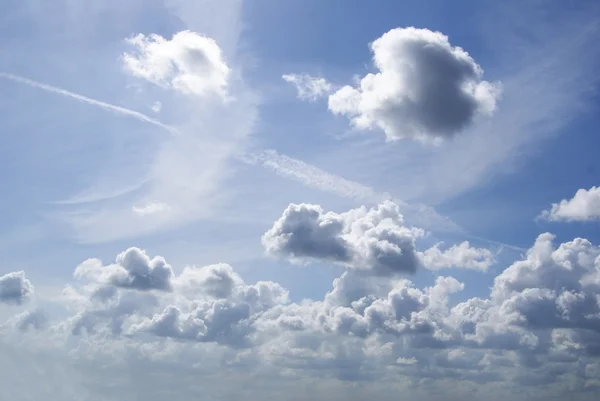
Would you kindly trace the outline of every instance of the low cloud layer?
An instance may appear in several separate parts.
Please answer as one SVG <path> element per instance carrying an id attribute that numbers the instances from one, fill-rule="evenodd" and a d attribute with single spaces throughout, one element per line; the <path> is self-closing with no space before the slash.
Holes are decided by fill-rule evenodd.
<path id="1" fill-rule="evenodd" d="M 374 63 L 379 72 L 364 75 L 357 87 L 345 86 L 329 96 L 329 108 L 332 113 L 348 117 L 357 129 L 381 129 L 389 140 L 405 139 L 436 140 L 452 137 L 470 125 L 477 115 L 489 115 L 494 112 L 501 86 L 483 80 L 483 70 L 463 48 L 453 46 L 445 35 L 425 29 L 395 28 L 371 43 Z"/>
<path id="2" fill-rule="evenodd" d="M 564 199 L 557 203 L 552 204 L 551 208 L 542 212 L 539 218 L 551 221 L 580 221 L 578 222 L 600 220 L 600 187 L 593 186 L 589 190 L 583 189 L 579 189 L 571 199 Z"/>
<path id="3" fill-rule="evenodd" d="M 30 300 L 33 296 L 34 292 L 34 288 L 30 281 L 26 277 L 23 271 L 9 273 L 0 277 L 0 303 L 4 303 L 10 305 L 20 305 Z"/>
<path id="4" fill-rule="evenodd" d="M 480 262 L 492 256 L 481 250 L 472 251 L 468 243 L 418 252 L 403 239 L 419 235 L 399 237 L 395 234 L 402 231 L 401 218 L 390 202 L 371 209 L 361 208 L 338 214 L 310 205 L 291 205 L 262 240 L 271 252 L 303 261 L 312 259 L 344 264 L 350 268 L 332 282 L 332 288 L 320 299 L 291 302 L 286 288 L 270 280 L 249 284 L 229 265 L 219 264 L 202 267 L 187 266 L 176 275 L 161 256 L 150 257 L 138 248 L 131 248 L 118 255 L 114 264 L 105 265 L 93 259 L 75 269 L 76 285 L 66 287 L 61 298 L 72 314 L 68 317 L 46 316 L 35 310 L 17 315 L 3 330 L 15 330 L 30 339 L 61 347 L 67 342 L 79 345 L 87 358 L 114 358 L 125 346 L 138 361 L 152 358 L 153 362 L 177 360 L 178 370 L 188 363 L 220 371 L 243 371 L 249 367 L 274 379 L 282 372 L 340 382 L 378 383 L 390 379 L 413 391 L 431 391 L 433 386 L 451 379 L 453 392 L 485 386 L 490 392 L 525 386 L 534 387 L 541 397 L 579 389 L 583 395 L 600 384 L 600 249 L 585 239 L 577 239 L 555 246 L 553 234 L 541 234 L 527 253 L 495 278 L 488 296 L 468 298 L 457 303 L 452 299 L 465 290 L 465 284 L 452 276 L 440 276 L 422 287 L 408 279 L 380 272 L 409 272 L 405 263 L 385 265 L 382 261 L 399 260 L 399 249 L 434 269 L 459 265 L 481 271 Z M 26 282 L 21 272 L 2 277 L 0 281 Z M 393 257 L 375 258 L 373 249 L 390 251 Z M 379 264 L 368 268 L 367 261 Z"/>

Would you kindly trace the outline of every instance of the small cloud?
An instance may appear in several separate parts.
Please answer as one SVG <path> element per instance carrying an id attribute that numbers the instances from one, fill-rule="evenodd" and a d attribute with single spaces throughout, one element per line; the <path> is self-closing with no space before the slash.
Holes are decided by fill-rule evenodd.
<path id="1" fill-rule="evenodd" d="M 28 301 L 33 297 L 34 291 L 34 287 L 26 277 L 23 271 L 9 273 L 0 277 L 0 303 L 3 303 L 11 305 L 20 305 Z"/>
<path id="2" fill-rule="evenodd" d="M 172 210 L 168 204 L 160 202 L 153 202 L 139 207 L 135 206 L 131 209 L 135 214 L 141 216 L 145 216 L 165 213 Z"/>
<path id="3" fill-rule="evenodd" d="M 407 365 L 409 366 L 418 363 L 418 361 L 417 359 L 413 357 L 409 358 L 399 357 L 396 361 L 397 364 L 400 365 Z"/>
<path id="4" fill-rule="evenodd" d="M 285 74 L 281 76 L 283 80 L 294 85 L 297 91 L 297 97 L 302 100 L 313 102 L 322 97 L 329 95 L 334 87 L 325 79 L 320 77 L 315 77 L 304 73 L 302 74 Z"/>
<path id="5" fill-rule="evenodd" d="M 162 109 L 162 103 L 160 101 L 155 101 L 151 107 L 151 110 L 155 112 L 155 113 L 159 113 Z"/>
<path id="6" fill-rule="evenodd" d="M 588 221 L 600 220 L 600 187 L 593 186 L 589 190 L 583 189 L 578 190 L 572 199 L 563 199 L 558 203 L 554 203 L 549 210 L 544 210 L 537 218 L 550 221 L 566 221 L 568 222 L 577 221 L 581 222 Z"/>
<path id="7" fill-rule="evenodd" d="M 423 252 L 423 263 L 426 268 L 432 270 L 438 270 L 452 268 L 462 268 L 486 272 L 491 265 L 495 262 L 494 254 L 490 250 L 483 248 L 473 248 L 467 240 L 460 244 L 454 245 L 443 251 L 440 248 L 440 243 Z"/>
<path id="8" fill-rule="evenodd" d="M 230 70 L 223 58 L 221 49 L 213 39 L 188 30 L 175 33 L 170 41 L 159 35 L 155 34 L 147 36 L 140 34 L 126 41 L 135 48 L 135 52 L 123 54 L 123 58 L 126 70 L 136 77 L 143 78 L 159 86 L 174 89 L 185 94 L 204 95 L 212 93 L 225 97 L 226 95 Z"/>

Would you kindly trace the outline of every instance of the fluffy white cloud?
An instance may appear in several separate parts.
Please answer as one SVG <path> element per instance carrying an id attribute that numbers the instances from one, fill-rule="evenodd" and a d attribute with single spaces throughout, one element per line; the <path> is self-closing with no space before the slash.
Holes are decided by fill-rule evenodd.
<path id="1" fill-rule="evenodd" d="M 564 199 L 557 203 L 552 204 L 551 208 L 542 212 L 540 218 L 552 221 L 591 221 L 600 219 L 600 187 L 593 186 L 589 190 L 583 189 L 578 190 L 572 199 Z"/>
<path id="2" fill-rule="evenodd" d="M 135 48 L 135 52 L 123 54 L 123 58 L 126 70 L 135 76 L 145 79 L 157 85 L 177 90 L 187 94 L 203 95 L 211 93 L 226 97 L 230 70 L 223 58 L 222 51 L 216 42 L 212 39 L 191 31 L 182 31 L 173 35 L 171 41 L 156 34 L 146 36 L 141 33 L 127 41 Z"/>
<path id="3" fill-rule="evenodd" d="M 9 273 L 0 277 L 0 303 L 3 303 L 11 305 L 20 305 L 31 299 L 34 293 L 34 288 L 30 281 L 26 277 L 23 271 Z"/>
<path id="4" fill-rule="evenodd" d="M 99 259 L 90 259 L 84 262 L 75 269 L 75 277 L 79 279 L 87 279 L 102 284 L 125 288 L 129 288 L 141 290 L 157 290 L 170 291 L 173 272 L 171 268 L 162 257 L 157 257 L 150 259 L 146 252 L 138 248 L 133 247 L 128 249 L 117 256 L 115 263 L 105 267 Z"/>
<path id="5" fill-rule="evenodd" d="M 388 275 L 394 273 L 414 273 L 420 265 L 420 259 L 415 247 L 415 239 L 425 234 L 419 229 L 406 227 L 396 204 L 389 200 L 371 209 L 363 207 L 339 214 L 332 212 L 325 213 L 320 206 L 305 204 L 291 204 L 284 212 L 282 216 L 262 237 L 262 243 L 269 254 L 282 257 L 288 257 L 295 261 L 318 260 L 339 263 L 358 270 L 368 270 L 378 274 Z"/>
<path id="6" fill-rule="evenodd" d="M 401 220 L 392 204 L 385 203 L 372 209 L 360 208 L 339 214 L 325 213 L 316 206 L 300 205 L 288 208 L 266 237 L 272 251 L 304 260 L 317 259 L 351 266 L 333 281 L 332 289 L 320 299 L 290 302 L 287 290 L 275 282 L 246 283 L 232 267 L 224 263 L 201 267 L 187 266 L 176 275 L 161 256 L 151 257 L 136 247 L 119 254 L 115 263 L 105 266 L 92 258 L 74 270 L 79 283 L 65 289 L 63 297 L 68 315 L 49 317 L 36 311 L 22 313 L 0 328 L 5 335 L 11 327 L 27 342 L 38 335 L 54 347 L 75 346 L 71 353 L 83 352 L 87 358 L 133 358 L 141 363 L 177 360 L 180 367 L 199 364 L 218 372 L 246 372 L 250 365 L 255 372 L 332 380 L 377 383 L 387 380 L 403 381 L 403 388 L 424 389 L 450 379 L 455 386 L 512 386 L 544 384 L 549 392 L 561 393 L 567 385 L 582 389 L 597 384 L 600 350 L 600 248 L 581 238 L 554 247 L 552 234 L 541 234 L 523 259 L 517 261 L 496 277 L 488 297 L 468 299 L 453 305 L 453 298 L 466 287 L 452 276 L 439 277 L 423 288 L 408 280 L 370 268 L 361 268 L 364 255 L 354 256 L 369 229 L 377 231 L 376 242 L 395 241 Z M 422 253 L 408 247 L 413 256 L 433 269 L 452 266 L 481 269 L 488 254 L 463 243 L 443 251 L 436 247 Z M 288 238 L 301 233 L 298 244 Z M 387 273 L 402 271 L 385 265 Z"/>
<path id="7" fill-rule="evenodd" d="M 425 29 L 409 28 L 395 28 L 371 43 L 375 65 L 379 71 L 368 74 L 362 78 L 358 87 L 345 86 L 329 96 L 329 108 L 333 113 L 349 117 L 353 125 L 360 129 L 382 129 L 388 140 L 408 138 L 437 140 L 453 136 L 469 125 L 478 114 L 491 115 L 495 109 L 500 90 L 500 85 L 482 80 L 483 70 L 463 48 L 452 46 L 445 35 Z"/>
<path id="8" fill-rule="evenodd" d="M 481 271 L 487 271 L 490 265 L 494 264 L 494 255 L 490 250 L 483 248 L 472 248 L 467 240 L 458 245 L 454 245 L 443 251 L 439 248 L 439 244 L 427 250 L 423 254 L 423 263 L 425 267 L 431 270 L 436 270 L 452 268 L 463 268 Z"/>
<path id="9" fill-rule="evenodd" d="M 357 270 L 368 271 L 383 275 L 399 273 L 413 273 L 421 266 L 435 271 L 446 268 L 463 268 L 484 271 L 494 262 L 494 256 L 489 250 L 481 248 L 473 248 L 467 241 L 442 251 L 437 245 L 423 252 L 417 251 L 415 241 L 426 234 L 422 229 L 405 226 L 397 204 L 390 201 L 386 201 L 370 209 L 363 207 L 339 214 L 332 212 L 324 212 L 320 206 L 307 204 L 291 204 L 269 230 L 262 236 L 262 242 L 268 254 L 301 262 L 314 260 L 338 263 Z"/>
<path id="10" fill-rule="evenodd" d="M 283 80 L 294 85 L 297 91 L 297 95 L 299 99 L 313 102 L 322 97 L 329 95 L 332 91 L 333 87 L 327 80 L 321 77 L 315 77 L 308 74 L 285 74 L 281 76 Z"/>

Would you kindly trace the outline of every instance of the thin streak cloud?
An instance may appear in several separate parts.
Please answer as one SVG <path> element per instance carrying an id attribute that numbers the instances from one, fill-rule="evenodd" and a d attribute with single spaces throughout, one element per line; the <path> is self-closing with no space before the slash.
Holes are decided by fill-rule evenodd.
<path id="1" fill-rule="evenodd" d="M 175 128 L 165 124 L 160 121 L 142 113 L 129 109 L 84 96 L 64 89 L 46 84 L 17 75 L 0 71 L 0 78 L 1 78 L 33 87 L 68 97 L 90 105 L 94 105 L 109 111 L 112 111 L 118 114 L 135 118 L 139 120 L 164 129 L 173 134 L 179 134 L 178 130 Z"/>

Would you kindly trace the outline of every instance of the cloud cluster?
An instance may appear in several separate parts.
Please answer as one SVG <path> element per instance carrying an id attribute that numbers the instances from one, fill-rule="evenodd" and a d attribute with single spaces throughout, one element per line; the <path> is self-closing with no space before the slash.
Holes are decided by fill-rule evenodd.
<path id="1" fill-rule="evenodd" d="M 302 100 L 313 102 L 322 97 L 329 95 L 334 87 L 327 80 L 321 77 L 315 77 L 308 74 L 285 74 L 281 76 L 283 80 L 295 86 L 297 93 L 297 97 Z"/>
<path id="2" fill-rule="evenodd" d="M 186 30 L 174 34 L 171 40 L 166 39 L 159 35 L 153 34 L 148 36 L 140 34 L 129 39 L 128 43 L 134 47 L 134 52 L 124 53 L 123 58 L 126 69 L 133 75 L 147 80 L 157 85 L 168 88 L 172 88 L 186 94 L 203 95 L 212 93 L 221 96 L 226 96 L 230 70 L 223 58 L 222 50 L 213 39 L 191 31 Z"/>
<path id="3" fill-rule="evenodd" d="M 364 207 L 339 214 L 332 212 L 325 213 L 318 205 L 302 204 L 298 205 L 292 204 L 285 210 L 282 216 L 262 237 L 262 242 L 267 252 L 272 255 L 286 257 L 296 261 L 317 260 L 339 263 L 358 270 L 368 270 L 378 274 L 405 273 L 414 273 L 421 264 L 415 248 L 415 239 L 425 234 L 422 230 L 404 226 L 402 217 L 395 203 L 387 201 L 370 210 Z"/>
<path id="4" fill-rule="evenodd" d="M 0 277 L 0 303 L 3 303 L 11 305 L 20 305 L 26 302 L 32 298 L 34 293 L 34 288 L 30 281 L 26 277 L 23 271 L 9 273 Z"/>
<path id="5" fill-rule="evenodd" d="M 564 199 L 557 203 L 552 204 L 551 208 L 542 212 L 540 218 L 551 221 L 591 221 L 600 219 L 600 187 L 593 186 L 589 190 L 583 189 L 579 189 L 575 194 L 572 199 Z"/>
<path id="6" fill-rule="evenodd" d="M 423 140 L 437 140 L 451 137 L 466 128 L 478 114 L 489 115 L 494 112 L 501 86 L 482 80 L 483 70 L 463 48 L 451 46 L 447 36 L 438 32 L 410 27 L 392 29 L 372 43 L 373 60 L 378 72 L 368 74 L 361 79 L 358 87 L 345 86 L 329 96 L 329 108 L 332 113 L 347 116 L 355 127 L 362 129 L 382 129 L 388 141 L 409 138 Z"/>
<path id="7" fill-rule="evenodd" d="M 600 339 L 600 248 L 581 238 L 555 246 L 552 234 L 541 234 L 523 258 L 516 261 L 495 278 L 488 296 L 456 300 L 466 285 L 452 276 L 440 276 L 422 288 L 400 274 L 414 272 L 419 266 L 434 270 L 453 267 L 482 270 L 494 259 L 491 251 L 472 248 L 465 242 L 442 250 L 439 244 L 423 252 L 416 250 L 422 230 L 405 227 L 395 204 L 388 201 L 370 209 L 360 208 L 341 213 L 325 212 L 318 205 L 290 205 L 261 239 L 269 253 L 302 262 L 317 260 L 348 266 L 322 299 L 291 302 L 288 291 L 278 283 L 263 280 L 249 285 L 231 266 L 222 263 L 203 267 L 186 266 L 177 275 L 161 256 L 149 257 L 145 251 L 131 247 L 116 257 L 115 263 L 106 265 L 94 258 L 75 268 L 76 285 L 67 287 L 62 295 L 67 307 L 74 312 L 67 318 L 52 318 L 35 311 L 19 315 L 10 326 L 24 332 L 57 333 L 98 352 L 111 352 L 124 346 L 147 359 L 148 347 L 166 347 L 151 353 L 157 359 L 208 352 L 228 369 L 254 369 L 296 372 L 344 381 L 405 380 L 415 388 L 427 388 L 428 384 L 451 380 L 458 385 L 514 386 L 545 384 L 548 393 L 564 391 L 565 387 L 597 388 L 599 381 Z"/>
<path id="8" fill-rule="evenodd" d="M 268 254 L 298 262 L 319 261 L 338 263 L 353 269 L 372 272 L 378 275 L 413 274 L 420 267 L 436 270 L 455 267 L 485 271 L 494 261 L 494 256 L 488 249 L 472 248 L 467 241 L 443 251 L 437 245 L 423 252 L 416 251 L 416 241 L 425 235 L 425 231 L 419 228 L 406 226 L 398 205 L 391 201 L 385 201 L 370 209 L 363 207 L 339 214 L 334 212 L 324 212 L 319 205 L 301 204 L 290 204 L 282 215 L 262 237 L 262 242 Z"/>

